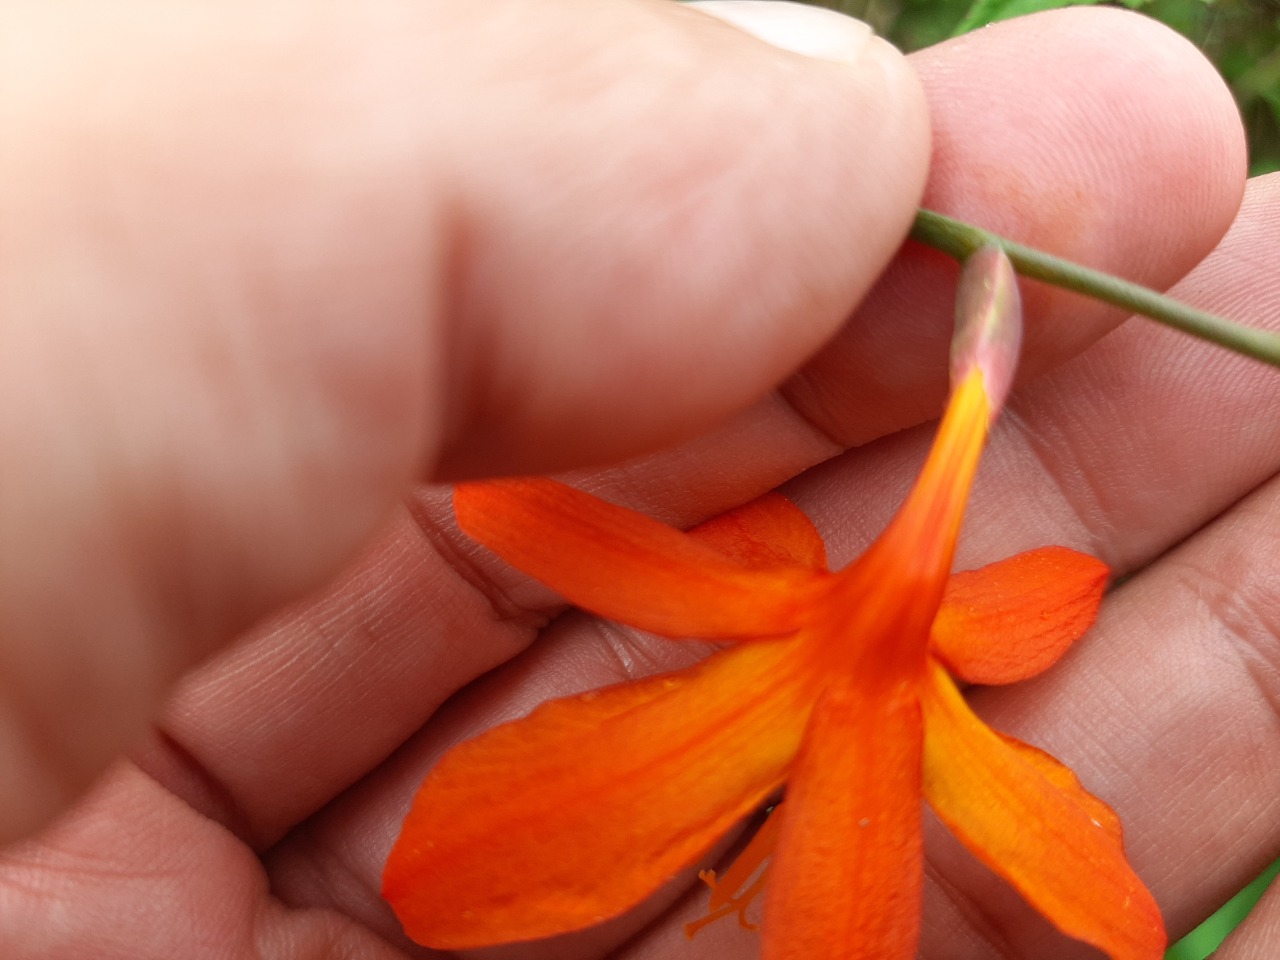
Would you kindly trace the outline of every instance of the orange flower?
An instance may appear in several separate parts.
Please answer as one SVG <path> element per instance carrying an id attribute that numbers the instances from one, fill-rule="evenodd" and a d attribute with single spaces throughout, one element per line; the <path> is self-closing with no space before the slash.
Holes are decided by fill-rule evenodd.
<path id="1" fill-rule="evenodd" d="M 991 730 L 971 712 L 950 675 L 985 684 L 1014 682 L 1046 669 L 1091 624 L 1108 575 L 1101 562 L 1062 547 L 1040 548 L 971 572 L 948 576 L 964 507 L 988 428 L 1008 386 L 1018 337 L 1016 288 L 1004 255 L 989 249 L 971 257 L 962 284 L 951 400 L 920 478 L 896 518 L 864 555 L 839 573 L 827 572 L 822 540 L 802 513 L 779 495 L 768 496 L 687 533 L 546 479 L 462 484 L 454 496 L 459 523 L 468 534 L 587 610 L 652 632 L 736 643 L 690 669 L 555 701 L 455 748 L 426 777 L 385 869 L 384 892 L 411 938 L 431 948 L 457 949 L 547 937 L 597 923 L 632 909 L 785 787 L 785 798 L 723 878 L 705 875 L 713 890 L 707 920 L 738 913 L 764 888 L 764 960 L 828 957 L 909 960 L 916 954 L 922 885 L 922 800 L 978 856 L 1063 931 L 1121 960 L 1159 960 L 1166 940 L 1156 904 L 1125 861 L 1117 817 L 1049 755 Z"/>

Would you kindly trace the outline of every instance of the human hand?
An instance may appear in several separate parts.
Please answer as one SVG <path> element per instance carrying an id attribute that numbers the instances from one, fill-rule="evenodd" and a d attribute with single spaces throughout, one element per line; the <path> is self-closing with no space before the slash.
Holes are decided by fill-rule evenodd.
<path id="1" fill-rule="evenodd" d="M 690 650 L 571 617 L 560 618 L 529 653 L 516 657 L 557 610 L 553 600 L 455 536 L 442 492 L 425 490 L 342 580 L 318 598 L 284 613 L 185 681 L 153 739 L 64 820 L 6 858 L 5 930 L 21 930 L 18 955 L 148 956 L 249 954 L 399 956 L 394 925 L 376 896 L 378 871 L 414 783 L 443 745 L 547 696 L 678 663 Z M 1092 11 L 1015 24 L 918 57 L 937 137 L 928 203 L 1155 286 L 1178 277 L 1212 244 L 1235 208 L 1241 166 L 1238 134 L 1224 93 L 1188 48 L 1141 20 Z M 431 436 L 428 398 L 402 384 L 379 408 L 391 421 L 372 458 L 360 415 L 346 440 L 364 442 L 356 466 L 374 476 L 342 476 L 319 498 L 296 485 L 268 488 L 325 548 L 292 542 L 290 552 L 316 571 L 359 539 L 365 528 L 417 467 L 440 476 L 495 469 L 539 469 L 538 452 L 553 448 L 571 465 L 612 454 L 617 436 L 639 447 L 693 432 L 769 383 L 780 339 L 801 355 L 879 267 L 851 252 L 869 222 L 904 226 L 915 196 L 903 181 L 879 214 L 828 190 L 857 183 L 844 134 L 828 139 L 827 181 L 780 185 L 802 193 L 782 203 L 766 250 L 725 251 L 718 231 L 689 254 L 731 260 L 713 273 L 715 302 L 749 328 L 770 323 L 751 376 L 722 384 L 706 358 L 727 335 L 720 327 L 679 343 L 661 382 L 613 372 L 585 384 L 570 380 L 558 406 L 525 419 L 476 399 L 469 377 L 445 395 L 460 407 Z M 1051 541 L 1092 549 L 1121 570 L 1138 568 L 1269 475 L 1265 428 L 1235 450 L 1218 479 L 1173 506 L 1142 496 L 1154 469 L 1177 477 L 1202 467 L 1212 428 L 1247 419 L 1268 396 L 1268 374 L 1232 357 L 1219 361 L 1219 380 L 1189 369 L 1185 382 L 1135 376 L 1165 358 L 1201 355 L 1186 341 L 1138 327 L 1027 388 L 1005 423 L 1081 445 L 1054 478 L 1069 493 L 1102 479 L 1115 494 L 1078 520 L 1064 497 L 1050 518 L 1036 515 L 1047 481 L 1017 450 L 1015 426 L 998 433 L 973 512 L 966 561 Z M 868 441 L 930 416 L 942 396 L 952 270 L 931 256 L 908 251 L 837 341 L 777 394 L 684 446 L 590 478 L 599 489 L 683 523 L 714 513 L 794 476 L 848 443 Z M 1105 620 L 1086 649 L 1044 681 L 1066 685 L 1033 713 L 1025 699 L 992 704 L 1004 725 L 1058 751 L 1130 819 L 1136 861 L 1165 903 L 1196 910 L 1195 889 L 1165 895 L 1150 874 L 1167 854 L 1170 873 L 1186 852 L 1156 849 L 1176 833 L 1139 789 L 1164 774 L 1141 748 L 1145 722 L 1119 730 L 1085 725 L 1068 709 L 1075 690 L 1096 701 L 1118 676 L 1083 664 L 1116 661 L 1124 649 Z M 925 437 L 917 430 L 850 453 L 788 487 L 830 535 L 834 559 L 845 560 L 889 512 Z M 1051 291 L 1030 291 L 1029 375 L 1082 346 L 1117 320 L 1110 312 Z M 683 918 L 653 910 L 559 945 L 509 951 L 519 956 L 663 955 Z M 533 297 L 547 276 L 528 263 L 485 291 L 470 323 L 500 325 Z M 583 366 L 574 340 L 555 340 L 568 354 L 532 353 L 498 397 L 555 387 Z M 775 330 L 767 290 L 800 272 L 808 301 Z M 1140 471 L 1115 453 L 1151 426 L 1152 410 L 1183 447 L 1154 440 Z M 1015 918 L 972 936 L 969 956 L 985 956 L 983 934 L 1006 936 L 1028 955 L 1050 955 L 1017 939 L 1040 934 L 1033 922 Z M 750 946 L 735 930 L 712 928 L 690 946 L 688 956 L 732 956 Z M 1198 291 L 1239 293 L 1230 251 L 1200 270 Z M 246 619 L 287 591 L 290 579 L 248 570 L 259 596 L 238 615 Z M 880 162 L 902 177 L 915 134 L 906 120 Z M 221 534 L 236 556 L 263 544 L 252 515 Z M 608 305 L 589 282 L 558 300 L 594 318 Z M 669 290 L 669 277 L 665 317 L 690 318 L 707 292 Z M 935 908 L 930 936 L 952 948 L 963 926 Z M 1226 391 L 1218 422 L 1193 431 L 1190 411 Z M 768 59 L 758 46 L 719 30 L 715 44 L 748 51 L 755 71 Z M 621 423 L 635 395 L 670 399 L 641 405 L 656 423 Z M 773 165 L 755 174 L 770 184 L 795 161 L 784 142 Z M 474 676 L 511 661 L 435 715 L 436 707 Z M 689 373 L 696 368 L 707 395 L 668 395 Z M 637 345 L 591 355 L 592 366 L 635 358 Z M 1115 71 L 1081 76 L 1065 67 L 1084 58 Z M 1243 223 L 1264 221 L 1267 197 L 1258 193 Z M 1009 903 L 975 884 L 983 906 L 1004 912 Z M 1131 754 L 1105 766 L 1104 748 L 1132 742 Z M 1133 103 L 1117 112 L 1114 86 L 1123 79 Z M 198 619 L 211 643 L 226 621 Z M 1163 99 L 1173 76 L 1183 85 L 1177 105 Z M 749 218 L 753 190 L 731 197 Z M 217 551 L 201 563 L 219 572 L 227 555 Z M 1017 105 L 992 91 L 1016 82 Z M 742 308 L 744 276 L 767 269 L 753 284 Z M 484 343 L 461 355 L 474 372 Z M 240 582 L 204 596 L 225 603 Z M 1230 313 L 1251 320 L 1250 304 L 1231 303 Z M 1223 856 L 1223 883 L 1242 862 Z M 1117 415 L 1110 403 L 1144 404 Z M 604 403 L 574 403 L 603 390 Z M 413 256 L 398 266 L 417 278 Z M 1153 564 L 1126 591 L 1161 569 Z"/>
<path id="2" fill-rule="evenodd" d="M 825 35 L 833 55 L 861 58 L 861 67 L 783 53 L 708 17 L 671 4 L 563 2 L 537 12 L 517 2 L 321 4 L 52 5 L 35 0 L 7 6 L 0 197 L 8 342 L 0 358 L 7 471 L 0 506 L 0 658 L 8 692 L 0 713 L 0 838 L 27 830 L 136 734 L 167 683 L 192 661 L 283 602 L 319 585 L 372 536 L 414 481 L 494 471 L 534 471 L 611 460 L 690 436 L 760 397 L 834 331 L 901 242 L 924 181 L 928 139 L 923 96 L 905 63 L 857 25 Z"/>

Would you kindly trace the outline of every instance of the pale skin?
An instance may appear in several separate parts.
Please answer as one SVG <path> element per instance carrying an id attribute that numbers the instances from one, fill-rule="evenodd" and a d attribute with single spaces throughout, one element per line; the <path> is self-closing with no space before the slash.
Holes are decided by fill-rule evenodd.
<path id="1" fill-rule="evenodd" d="M 6 3 L 0 64 L 0 445 L 0 939 L 6 958 L 397 958 L 438 956 L 405 941 L 377 895 L 380 867 L 417 780 L 446 745 L 553 695 L 686 664 L 706 648 L 660 641 L 580 616 L 455 533 L 443 480 L 566 468 L 604 494 L 686 525 L 781 485 L 815 520 L 841 566 L 877 533 L 918 466 L 943 395 L 953 266 L 898 242 L 919 202 L 1143 283 L 1176 295 L 1250 323 L 1280 325 L 1280 181 L 1245 183 L 1242 135 L 1227 92 L 1194 50 L 1153 23 L 1118 11 L 1078 10 L 1032 18 L 903 60 L 874 45 L 853 66 L 786 54 L 698 13 L 640 0 L 217 4 L 57 5 Z M 1137 322 L 1095 304 L 1028 286 L 1028 359 L 981 472 L 960 554 L 965 567 L 1052 542 L 1098 554 L 1127 579 L 1079 649 L 1037 682 L 974 696 L 993 725 L 1054 751 L 1124 818 L 1131 857 L 1178 934 L 1280 853 L 1280 486 L 1280 372 Z M 922 956 L 934 960 L 1085 957 L 933 831 Z M 479 952 L 513 960 L 733 960 L 754 955 L 754 937 L 723 921 L 686 944 L 679 929 L 705 902 L 689 876 L 626 917 L 562 941 Z M 1269 957 L 1280 931 L 1276 893 L 1220 955 L 1228 960 Z"/>

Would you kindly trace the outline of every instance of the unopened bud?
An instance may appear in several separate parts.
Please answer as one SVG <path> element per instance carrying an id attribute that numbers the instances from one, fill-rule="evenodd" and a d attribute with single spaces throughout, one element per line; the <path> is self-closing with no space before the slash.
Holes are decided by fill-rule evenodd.
<path id="1" fill-rule="evenodd" d="M 951 376 L 953 384 L 958 384 L 976 368 L 981 370 L 993 417 L 1002 405 L 1011 385 L 1017 365 L 1022 333 L 1021 303 L 1014 268 L 1004 251 L 995 246 L 985 246 L 969 256 L 962 267 L 956 301 L 956 324 L 951 351 Z"/>

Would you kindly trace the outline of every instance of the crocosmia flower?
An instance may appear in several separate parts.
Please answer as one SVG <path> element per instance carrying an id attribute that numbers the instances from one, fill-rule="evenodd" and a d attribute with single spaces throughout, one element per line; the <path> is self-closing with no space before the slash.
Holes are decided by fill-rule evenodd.
<path id="1" fill-rule="evenodd" d="M 633 908 L 682 870 L 702 862 L 719 840 L 782 793 L 783 798 L 725 875 L 703 874 L 712 889 L 706 921 L 738 914 L 761 892 L 763 960 L 912 960 L 919 939 L 923 867 L 922 804 L 926 802 L 967 847 L 1064 932 L 1120 960 L 1160 960 L 1166 939 L 1157 906 L 1125 859 L 1117 817 L 1049 754 L 991 730 L 970 710 L 954 679 L 990 685 L 1018 681 L 1049 667 L 1092 623 L 1108 576 L 1100 561 L 1065 548 L 1047 546 L 970 572 L 949 573 L 964 507 L 988 430 L 1009 386 L 1020 331 L 1015 280 L 1004 254 L 990 248 L 972 255 L 962 277 L 950 400 L 921 475 L 895 518 L 864 554 L 838 573 L 827 570 L 822 541 L 804 514 L 773 494 L 686 533 L 545 478 L 461 484 L 454 495 L 458 522 L 469 535 L 589 612 L 666 636 L 720 641 L 727 646 L 692 668 L 551 702 L 455 748 L 426 776 L 385 869 L 384 892 L 410 937 L 431 948 L 460 949 L 548 937 L 599 923 Z"/>

